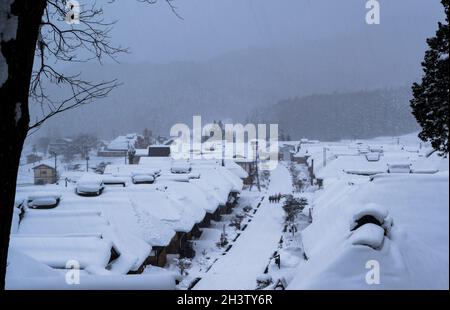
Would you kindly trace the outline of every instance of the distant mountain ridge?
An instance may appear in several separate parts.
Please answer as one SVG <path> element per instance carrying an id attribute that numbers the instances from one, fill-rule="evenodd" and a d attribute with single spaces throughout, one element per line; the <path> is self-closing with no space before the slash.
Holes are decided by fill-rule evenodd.
<path id="1" fill-rule="evenodd" d="M 255 111 L 252 119 L 262 122 L 278 123 L 282 132 L 294 139 L 308 138 L 329 141 L 359 138 L 371 138 L 381 136 L 396 136 L 417 131 L 419 127 L 411 112 L 409 101 L 411 94 L 410 89 L 405 87 L 393 90 L 382 90 L 339 93 L 324 95 L 313 95 L 305 97 L 288 99 Z"/>
<path id="2" fill-rule="evenodd" d="M 286 98 L 336 92 L 350 92 L 365 89 L 377 89 L 410 85 L 420 74 L 420 59 L 423 55 L 421 47 L 409 46 L 398 49 L 376 41 L 371 44 L 361 44 L 361 40 L 337 38 L 323 41 L 307 42 L 301 46 L 290 46 L 267 48 L 254 48 L 228 53 L 216 58 L 199 62 L 177 62 L 165 64 L 106 64 L 102 66 L 84 64 L 72 67 L 67 71 L 81 72 L 83 77 L 91 81 L 118 79 L 123 85 L 111 93 L 107 98 L 57 117 L 44 126 L 44 131 L 52 129 L 63 135 L 77 133 L 81 131 L 96 133 L 100 137 L 111 138 L 125 132 L 139 132 L 146 128 L 152 129 L 155 133 L 167 135 L 173 124 L 181 122 L 191 124 L 193 115 L 201 115 L 206 122 L 218 119 L 228 119 L 234 122 L 244 122 L 252 111 Z M 39 105 L 31 108 L 37 115 L 40 111 Z M 412 50 L 415 53 L 406 53 L 405 49 Z M 54 94 L 61 94 L 56 90 Z"/>

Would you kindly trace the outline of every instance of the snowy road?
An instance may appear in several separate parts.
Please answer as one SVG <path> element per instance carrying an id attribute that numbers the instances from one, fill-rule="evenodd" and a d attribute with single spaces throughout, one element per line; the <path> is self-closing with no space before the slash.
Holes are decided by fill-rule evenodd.
<path id="1" fill-rule="evenodd" d="M 256 286 L 256 278 L 263 273 L 272 255 L 277 248 L 278 243 L 280 239 L 283 226 L 283 211 L 280 204 L 269 204 L 267 197 L 270 195 L 280 193 L 284 194 L 292 192 L 292 185 L 290 173 L 285 166 L 280 164 L 277 169 L 271 172 L 271 181 L 265 198 L 247 228 L 242 234 L 227 254 L 220 258 L 213 266 L 194 287 L 195 290 L 226 290 L 230 289 L 239 290 L 253 290 Z"/>

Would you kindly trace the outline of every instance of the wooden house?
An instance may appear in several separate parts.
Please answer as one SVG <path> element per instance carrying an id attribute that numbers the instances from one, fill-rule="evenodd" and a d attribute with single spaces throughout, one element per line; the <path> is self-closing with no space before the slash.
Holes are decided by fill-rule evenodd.
<path id="1" fill-rule="evenodd" d="M 160 246 L 153 246 L 152 251 L 146 263 L 146 264 L 150 264 L 154 266 L 162 267 L 166 267 L 165 266 L 167 262 L 167 251 L 166 247 Z"/>
<path id="2" fill-rule="evenodd" d="M 178 254 L 183 258 L 193 258 L 195 255 L 195 251 L 193 250 L 191 242 L 189 240 L 189 233 L 180 232 L 176 232 L 176 234 L 173 238 L 170 243 L 166 248 L 167 253 L 170 254 Z"/>
<path id="3" fill-rule="evenodd" d="M 53 184 L 56 183 L 57 179 L 57 173 L 55 168 L 45 164 L 41 164 L 33 168 L 34 174 L 34 184 L 37 185 Z"/>
<path id="4" fill-rule="evenodd" d="M 171 149 L 170 146 L 166 145 L 150 145 L 148 149 L 148 156 L 151 157 L 170 157 L 171 153 Z"/>

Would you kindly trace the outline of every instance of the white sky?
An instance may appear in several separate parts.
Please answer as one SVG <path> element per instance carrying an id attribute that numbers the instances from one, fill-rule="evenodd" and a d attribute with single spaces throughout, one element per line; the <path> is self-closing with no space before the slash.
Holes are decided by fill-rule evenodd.
<path id="1" fill-rule="evenodd" d="M 155 5 L 147 5 L 134 0 L 118 1 L 114 4 L 105 6 L 105 16 L 118 20 L 114 33 L 114 41 L 131 48 L 132 53 L 121 59 L 127 62 L 164 62 L 207 59 L 230 51 L 259 46 L 273 46 L 290 44 L 299 45 L 314 40 L 341 37 L 354 37 L 366 45 L 372 38 L 385 39 L 387 44 L 411 44 L 413 40 L 425 45 L 424 38 L 433 34 L 436 28 L 436 21 L 443 18 L 443 10 L 439 0 L 379 0 L 381 7 L 381 25 L 370 26 L 365 23 L 365 0 L 187 0 L 174 0 L 180 14 L 185 20 L 177 19 L 165 3 L 161 1 Z"/>

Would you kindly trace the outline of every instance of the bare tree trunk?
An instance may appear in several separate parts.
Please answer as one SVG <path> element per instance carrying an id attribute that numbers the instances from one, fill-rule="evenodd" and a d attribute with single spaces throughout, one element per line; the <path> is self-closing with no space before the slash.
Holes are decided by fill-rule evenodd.
<path id="1" fill-rule="evenodd" d="M 36 44 L 42 16 L 47 0 L 14 0 L 11 5 L 11 16 L 17 16 L 18 24 L 16 38 L 8 41 L 0 41 L 1 52 L 8 65 L 8 77 L 6 81 L 0 88 L 0 162 L 2 166 L 0 176 L 0 289 L 4 289 L 7 263 L 7 256 L 9 244 L 9 239 L 15 196 L 17 175 L 22 148 L 28 131 L 29 119 L 28 97 Z"/>

